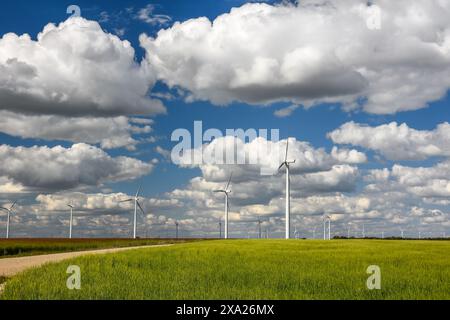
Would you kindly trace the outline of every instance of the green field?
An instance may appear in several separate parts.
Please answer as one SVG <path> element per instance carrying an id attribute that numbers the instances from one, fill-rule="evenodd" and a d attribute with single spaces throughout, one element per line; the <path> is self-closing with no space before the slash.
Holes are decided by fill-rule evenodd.
<path id="1" fill-rule="evenodd" d="M 403 241 L 357 240 L 308 241 L 294 240 L 230 240 L 226 241 L 210 241 L 181 244 L 175 246 L 136 250 L 108 255 L 83 257 L 29 271 L 13 278 L 7 282 L 2 299 L 221 299 L 450 299 L 450 241 Z M 69 265 L 81 266 L 81 290 L 68 290 L 66 286 L 67 277 L 66 270 Z M 378 265 L 381 269 L 381 290 L 368 290 L 366 286 L 367 275 L 366 270 L 369 265 Z"/>
<path id="2" fill-rule="evenodd" d="M 0 240 L 0 259 L 16 256 L 25 256 L 43 254 L 78 251 L 90 250 L 136 246 L 163 244 L 181 242 L 185 242 L 189 240 L 159 239 L 139 239 L 135 240 L 127 239 L 47 239 L 11 239 L 9 240 Z"/>

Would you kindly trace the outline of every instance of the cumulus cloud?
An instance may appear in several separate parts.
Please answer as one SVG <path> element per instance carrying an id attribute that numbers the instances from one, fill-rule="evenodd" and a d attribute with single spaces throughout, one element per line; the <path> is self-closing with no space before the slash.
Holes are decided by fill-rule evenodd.
<path id="1" fill-rule="evenodd" d="M 245 143 L 237 137 L 228 136 L 217 138 L 198 149 L 192 150 L 185 150 L 180 159 L 180 166 L 198 167 L 203 172 L 201 176 L 193 178 L 185 188 L 174 190 L 166 195 L 169 199 L 177 199 L 188 208 L 185 213 L 194 217 L 213 217 L 217 219 L 223 215 L 223 196 L 211 192 L 224 187 L 231 173 L 233 173 L 231 186 L 232 194 L 230 219 L 234 221 L 246 221 L 250 219 L 255 219 L 255 214 L 279 216 L 283 209 L 273 203 L 278 199 L 283 198 L 285 185 L 284 170 L 277 171 L 281 161 L 283 161 L 286 148 L 286 140 L 276 142 L 268 141 L 261 137 Z M 293 198 L 305 199 L 309 196 L 353 191 L 359 178 L 359 169 L 347 163 L 357 164 L 366 159 L 359 153 L 354 154 L 349 150 L 335 151 L 340 157 L 334 156 L 328 153 L 323 149 L 316 149 L 306 142 L 290 139 L 288 160 L 296 160 L 295 164 L 291 164 L 291 190 Z M 192 160 L 201 154 L 207 162 L 196 163 Z M 225 161 L 232 151 L 232 162 Z M 237 162 L 241 158 L 244 162 Z"/>
<path id="2" fill-rule="evenodd" d="M 180 87 L 189 92 L 188 100 L 207 100 L 219 105 L 225 105 L 237 100 L 251 104 L 268 104 L 274 102 L 284 101 L 307 107 L 321 103 L 342 103 L 346 110 L 361 108 L 370 113 L 381 114 L 391 114 L 401 111 L 425 108 L 428 103 L 443 98 L 450 86 L 450 21 L 450 4 L 443 1 L 418 0 L 413 5 L 407 0 L 396 1 L 382 0 L 375 2 L 381 11 L 381 29 L 368 28 L 367 20 L 373 12 L 373 6 L 362 0 L 307 0 L 294 5 L 247 4 L 219 16 L 213 22 L 204 17 L 175 23 L 171 28 L 160 30 L 154 39 L 143 34 L 140 39 L 142 45 L 147 51 L 147 60 L 155 68 L 158 77 L 171 87 Z M 279 116 L 288 115 L 292 110 L 278 111 Z"/>
<path id="3" fill-rule="evenodd" d="M 7 111 L 0 111 L 0 131 L 9 135 L 25 138 L 66 141 L 77 143 L 99 144 L 103 149 L 109 149 L 123 147 L 130 149 L 134 149 L 139 142 L 132 136 L 136 134 L 147 134 L 152 132 L 152 127 L 153 121 L 139 118 L 129 118 L 124 116 L 114 117 L 66 117 L 46 115 L 33 115 L 33 116 L 18 114 Z"/>
<path id="4" fill-rule="evenodd" d="M 230 136 L 215 138 L 213 141 L 195 149 L 183 148 L 183 142 L 172 150 L 172 160 L 179 165 L 199 167 L 202 171 L 204 176 L 213 181 L 218 179 L 223 180 L 228 179 L 231 164 L 236 172 L 236 178 L 245 180 L 252 176 L 263 174 L 271 175 L 277 173 L 280 164 L 284 161 L 286 149 L 287 140 L 272 141 L 260 136 L 246 143 L 240 137 Z M 331 155 L 322 148 L 313 148 L 309 143 L 290 138 L 289 142 L 288 161 L 296 160 L 291 166 L 291 173 L 308 173 L 331 170 L 335 164 L 354 164 L 363 163 L 367 160 L 364 154 L 355 150 L 337 149 L 336 147 Z"/>
<path id="5" fill-rule="evenodd" d="M 135 205 L 131 202 L 119 202 L 134 197 L 123 193 L 94 193 L 90 194 L 79 192 L 70 192 L 72 193 L 62 192 L 64 193 L 46 194 L 39 194 L 36 198 L 42 209 L 46 211 L 58 211 L 67 210 L 67 204 L 70 203 L 75 207 L 77 211 L 97 211 L 102 210 L 111 213 L 124 212 L 122 211 L 132 209 Z M 141 197 L 139 201 L 145 210 L 150 214 L 152 209 L 171 208 L 175 208 L 179 206 L 179 201 L 176 199 L 162 199 Z"/>
<path id="6" fill-rule="evenodd" d="M 148 98 L 147 94 L 155 80 L 150 68 L 145 61 L 140 64 L 135 61 L 135 52 L 129 42 L 120 40 L 117 36 L 105 33 L 97 22 L 86 20 L 82 18 L 71 18 L 57 25 L 48 24 L 34 41 L 27 33 L 20 36 L 13 33 L 4 34 L 0 41 L 0 109 L 29 114 L 45 114 L 78 116 L 87 115 L 107 116 L 129 114 L 157 114 L 165 111 L 163 106 L 159 101 Z"/>
<path id="7" fill-rule="evenodd" d="M 422 197 L 450 197 L 450 179 L 448 174 L 450 170 L 450 161 L 447 160 L 431 167 L 419 167 L 415 168 L 398 165 L 394 165 L 392 169 L 391 176 L 401 184 L 407 187 L 410 192 Z"/>
<path id="8" fill-rule="evenodd" d="M 350 145 L 362 147 L 373 150 L 379 153 L 389 160 L 424 160 L 431 157 L 440 156 L 450 157 L 450 124 L 446 122 L 438 125 L 436 129 L 432 130 L 418 130 L 411 128 L 405 123 L 399 125 L 395 122 L 374 127 L 359 124 L 352 122 L 347 122 L 339 128 L 328 134 L 328 136 L 334 143 Z"/>
<path id="9" fill-rule="evenodd" d="M 0 145 L 0 161 L 2 165 L 0 169 L 0 176 L 4 177 L 14 184 L 18 184 L 31 189 L 69 189 L 86 186 L 98 186 L 104 183 L 131 180 L 146 175 L 152 171 L 153 165 L 139 160 L 127 157 L 112 157 L 100 149 L 84 144 L 75 144 L 70 149 L 59 146 L 51 148 L 47 147 L 13 147 L 5 145 Z"/>

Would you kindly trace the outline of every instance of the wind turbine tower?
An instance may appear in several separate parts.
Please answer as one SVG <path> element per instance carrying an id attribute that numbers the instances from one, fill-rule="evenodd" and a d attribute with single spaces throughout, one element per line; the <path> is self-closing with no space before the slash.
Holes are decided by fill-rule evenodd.
<path id="1" fill-rule="evenodd" d="M 73 204 L 69 204 L 67 205 L 70 209 L 70 214 L 69 231 L 69 239 L 72 239 L 73 220 L 73 211 L 74 207 Z"/>
<path id="2" fill-rule="evenodd" d="M 145 213 L 141 206 L 139 202 L 139 197 L 141 190 L 141 186 L 140 186 L 137 191 L 136 195 L 135 195 L 134 199 L 130 199 L 132 198 L 122 201 L 118 202 L 121 203 L 134 201 L 134 207 L 133 226 L 133 239 L 136 239 L 137 233 L 137 213 L 138 207 L 141 212 L 143 216 L 144 217 L 145 217 Z"/>
<path id="3" fill-rule="evenodd" d="M 323 230 L 324 234 L 323 236 L 324 240 L 331 240 L 331 217 L 327 215 L 326 214 L 323 218 Z M 326 227 L 328 221 L 328 236 L 327 233 Z"/>
<path id="4" fill-rule="evenodd" d="M 227 184 L 225 188 L 224 189 L 214 190 L 215 193 L 224 193 L 225 197 L 225 210 L 224 219 L 225 223 L 224 238 L 227 239 L 228 239 L 228 223 L 229 203 L 229 195 L 231 192 L 231 190 L 229 188 L 231 181 L 232 177 L 232 173 L 231 173 Z"/>
<path id="5" fill-rule="evenodd" d="M 290 176 L 289 172 L 290 168 L 290 165 L 295 163 L 295 159 L 294 161 L 288 161 L 289 137 L 287 140 L 286 147 L 285 158 L 283 163 L 279 166 L 278 170 L 282 169 L 285 165 L 286 169 L 286 219 L 285 217 L 286 223 L 286 233 L 285 238 L 288 239 L 290 238 Z"/>
<path id="6" fill-rule="evenodd" d="M 260 216 L 258 219 L 258 225 L 259 239 L 263 238 L 262 237 L 262 233 L 261 226 L 262 222 Z"/>

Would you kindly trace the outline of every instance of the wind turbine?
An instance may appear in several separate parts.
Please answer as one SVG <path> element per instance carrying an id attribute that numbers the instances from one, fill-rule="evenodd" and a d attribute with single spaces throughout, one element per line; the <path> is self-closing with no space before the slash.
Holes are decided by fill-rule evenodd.
<path id="1" fill-rule="evenodd" d="M 222 222 L 220 218 L 219 220 L 219 239 L 223 238 L 222 237 Z"/>
<path id="2" fill-rule="evenodd" d="M 176 231 L 176 239 L 178 239 L 179 231 L 179 222 L 177 221 L 175 221 Z"/>
<path id="3" fill-rule="evenodd" d="M 0 210 L 3 210 L 7 212 L 7 226 L 6 239 L 9 239 L 10 221 L 11 216 L 12 214 L 12 210 L 16 204 L 17 202 L 16 200 L 11 206 L 8 210 L 8 208 L 0 207 Z"/>
<path id="4" fill-rule="evenodd" d="M 365 224 L 363 223 L 362 235 L 363 239 L 366 237 L 365 234 Z"/>
<path id="5" fill-rule="evenodd" d="M 326 214 L 323 218 L 323 226 L 324 236 L 323 234 L 324 240 L 330 240 L 331 240 L 331 217 L 327 215 Z M 327 221 L 328 223 L 328 239 L 327 238 L 326 227 Z"/>
<path id="6" fill-rule="evenodd" d="M 136 239 L 137 223 L 137 209 L 139 208 L 143 215 L 144 217 L 145 215 L 145 213 L 141 206 L 139 202 L 139 195 L 141 190 L 141 186 L 140 185 L 134 198 L 135 199 L 129 199 L 121 201 L 118 203 L 122 203 L 134 201 L 134 208 L 133 227 L 133 239 Z"/>
<path id="7" fill-rule="evenodd" d="M 313 230 L 313 239 L 317 238 L 316 237 L 316 227 L 314 227 Z"/>
<path id="8" fill-rule="evenodd" d="M 404 230 L 402 229 L 400 229 L 401 233 L 401 238 L 404 239 Z"/>
<path id="9" fill-rule="evenodd" d="M 69 232 L 69 239 L 72 239 L 73 220 L 73 211 L 74 207 L 72 203 L 67 205 L 70 209 L 70 215 Z"/>
<path id="10" fill-rule="evenodd" d="M 278 170 L 282 169 L 285 165 L 286 169 L 286 235 L 286 239 L 290 239 L 290 177 L 289 173 L 290 165 L 295 163 L 295 159 L 294 161 L 288 161 L 287 159 L 288 157 L 289 139 L 288 137 L 286 145 L 286 150 L 284 162 L 279 166 Z"/>
<path id="11" fill-rule="evenodd" d="M 229 202 L 229 194 L 231 193 L 231 189 L 230 191 L 229 188 L 231 181 L 233 173 L 231 173 L 227 184 L 225 188 L 224 189 L 214 190 L 215 193 L 224 193 L 225 195 L 225 218 L 224 216 L 225 223 L 224 238 L 227 239 L 228 239 L 228 222 Z"/>
<path id="12" fill-rule="evenodd" d="M 347 233 L 347 238 L 350 239 L 350 224 L 348 224 Z"/>
<path id="13" fill-rule="evenodd" d="M 262 237 L 262 235 L 261 224 L 262 222 L 260 217 L 258 217 L 258 223 L 259 239 L 263 238 Z"/>

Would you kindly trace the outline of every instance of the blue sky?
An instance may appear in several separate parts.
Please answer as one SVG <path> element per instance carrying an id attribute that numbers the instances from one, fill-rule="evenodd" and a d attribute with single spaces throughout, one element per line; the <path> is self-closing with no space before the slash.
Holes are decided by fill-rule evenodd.
<path id="1" fill-rule="evenodd" d="M 176 143 L 170 141 L 171 132 L 179 128 L 192 130 L 194 121 L 202 120 L 204 129 L 217 128 L 223 132 L 230 128 L 280 129 L 280 139 L 291 137 L 309 144 L 314 152 L 322 148 L 330 158 L 333 146 L 365 154 L 366 161 L 352 162 L 340 159 L 325 172 L 331 172 L 339 166 L 347 166 L 358 171 L 353 180 L 339 182 L 330 189 L 320 185 L 315 191 L 302 186 L 293 192 L 300 199 L 307 197 L 327 201 L 332 197 L 343 196 L 350 202 L 359 197 L 371 199 L 371 205 L 365 207 L 366 212 L 348 212 L 343 216 L 336 212 L 336 222 L 342 232 L 351 219 L 379 225 L 388 223 L 393 233 L 401 226 L 430 231 L 449 230 L 449 194 L 432 194 L 435 183 L 450 189 L 450 182 L 439 175 L 431 175 L 428 185 L 395 185 L 402 179 L 393 176 L 392 189 L 383 191 L 386 196 L 401 193 L 404 206 L 396 209 L 395 216 L 386 216 L 388 209 L 379 204 L 372 205 L 380 194 L 369 194 L 367 178 L 373 168 L 392 170 L 394 165 L 412 169 L 419 167 L 433 168 L 447 161 L 448 155 L 445 147 L 450 146 L 443 132 L 437 142 L 428 137 L 437 126 L 450 120 L 448 82 L 444 74 L 450 63 L 444 60 L 449 48 L 440 42 L 442 58 L 437 53 L 422 49 L 427 43 L 419 31 L 415 34 L 415 21 L 406 15 L 404 28 L 390 24 L 392 17 L 399 13 L 384 1 L 380 1 L 385 29 L 379 30 L 377 36 L 386 56 L 376 53 L 372 57 L 365 51 L 344 41 L 347 36 L 343 23 L 346 8 L 342 1 L 334 1 L 339 10 L 320 12 L 335 22 L 336 33 L 342 32 L 342 42 L 333 38 L 327 42 L 329 29 L 319 27 L 315 36 L 313 26 L 310 31 L 306 22 L 315 12 L 309 8 L 296 5 L 265 3 L 268 30 L 251 30 L 254 24 L 248 24 L 242 8 L 233 13 L 236 20 L 225 21 L 231 29 L 240 18 L 249 29 L 232 29 L 239 37 L 252 33 L 247 44 L 216 38 L 212 30 L 210 36 L 225 47 L 235 48 L 236 57 L 220 54 L 218 59 L 224 59 L 223 63 L 201 58 L 216 49 L 213 42 L 198 40 L 198 51 L 194 51 L 196 40 L 189 39 L 187 33 L 177 37 L 173 25 L 191 19 L 198 24 L 201 17 L 206 17 L 211 21 L 235 8 L 240 8 L 246 1 L 223 0 L 179 1 L 77 1 L 83 21 L 98 21 L 105 34 L 117 35 L 122 41 L 128 40 L 135 51 L 135 62 L 139 64 L 148 58 L 155 79 L 146 96 L 159 100 L 166 109 L 165 113 L 150 115 L 143 112 L 136 116 L 151 121 L 151 131 L 131 134 L 134 139 L 149 139 L 136 145 L 133 151 L 122 146 L 110 148 L 90 141 L 50 138 L 43 136 L 25 137 L 23 133 L 12 134 L 10 130 L 0 130 L 0 144 L 11 148 L 41 146 L 71 148 L 75 142 L 87 142 L 113 159 L 125 157 L 140 161 L 142 165 L 152 163 L 152 169 L 146 174 L 134 174 L 133 179 L 103 178 L 91 184 L 76 184 L 59 191 L 39 184 L 35 178 L 28 186 L 22 178 L 23 174 L 9 168 L 0 173 L 5 182 L 20 186 L 21 192 L 0 192 L 2 203 L 6 205 L 15 199 L 22 199 L 24 215 L 39 211 L 43 203 L 36 200 L 37 195 L 69 197 L 70 193 L 84 194 L 132 194 L 141 182 L 152 216 L 150 222 L 159 217 L 168 223 L 174 219 L 185 221 L 186 233 L 190 235 L 203 234 L 214 235 L 213 230 L 221 211 L 222 201 L 215 197 L 209 212 L 204 187 L 212 183 L 222 184 L 232 167 L 227 167 L 225 176 L 209 176 L 205 167 L 186 168 L 175 164 L 155 149 L 170 151 Z M 229 74 L 228 63 L 232 72 L 241 73 L 239 58 L 246 62 L 250 70 L 256 56 L 279 59 L 295 51 L 277 52 L 285 45 L 270 47 L 271 43 L 278 41 L 283 44 L 284 37 L 294 49 L 311 50 L 321 59 L 318 68 L 310 71 L 315 60 L 306 54 L 302 60 L 288 70 L 300 70 L 303 75 L 311 75 L 306 82 L 296 83 L 299 91 L 320 92 L 312 98 L 306 94 L 291 93 L 282 97 L 276 92 L 280 87 L 272 87 L 259 78 L 256 85 L 265 87 L 270 97 L 254 102 L 250 86 L 244 86 L 235 91 L 230 87 L 222 87 L 221 77 Z M 35 2 L 18 0 L 4 4 L 0 16 L 0 36 L 10 33 L 20 35 L 28 32 L 34 42 L 47 23 L 61 24 L 68 18 L 67 7 L 74 3 L 66 1 L 45 1 Z M 372 141 L 376 132 L 370 133 L 362 141 L 356 142 L 360 137 L 351 137 L 347 134 L 342 144 L 326 136 L 350 121 L 372 129 L 395 122 L 399 125 L 405 123 L 410 130 L 416 130 L 421 137 L 411 134 L 395 143 L 389 144 L 396 136 L 385 136 L 383 141 Z M 178 75 L 191 71 L 183 65 L 177 70 L 171 63 L 185 59 L 185 66 L 193 56 L 198 65 L 206 67 L 215 64 L 216 77 L 201 88 L 188 78 L 180 80 Z M 262 204 L 273 209 L 266 211 L 267 225 L 280 235 L 284 208 L 277 208 L 276 200 L 283 196 L 283 188 L 261 199 Z M 237 197 L 233 220 L 251 220 L 265 210 L 253 207 L 259 202 Z M 309 215 L 300 205 L 294 210 L 299 220 L 296 222 L 306 237 L 311 224 L 320 225 L 318 217 L 328 209 L 311 209 Z M 191 179 L 200 179 L 204 185 L 199 187 L 203 193 L 198 200 L 175 198 L 174 190 L 199 192 Z M 431 34 L 436 30 L 450 30 L 450 26 L 437 18 L 435 24 L 428 22 L 420 26 Z M 389 47 L 392 33 L 411 37 L 415 42 Z M 0 67 L 10 59 L 26 59 L 0 46 Z M 286 32 L 292 25 L 284 27 L 278 16 L 287 14 L 302 32 L 295 36 L 297 30 L 291 30 L 292 34 Z M 424 139 L 418 146 L 428 150 L 430 146 L 438 148 L 439 152 L 425 152 L 427 156 L 413 156 L 416 140 Z M 364 47 L 374 33 L 364 31 L 355 36 L 354 42 Z M 64 210 L 58 205 L 51 206 L 47 201 L 46 215 L 64 216 Z M 22 121 L 26 124 L 30 115 L 4 103 L 1 109 L 25 117 Z M 138 15 L 146 8 L 151 8 L 146 18 L 166 17 L 168 21 L 151 23 Z M 127 217 L 126 209 L 106 207 L 102 213 Z M 159 29 L 166 29 L 173 43 L 157 43 Z M 73 119 L 69 112 L 60 115 L 39 111 L 31 116 L 64 117 L 59 119 Z M 151 37 L 150 44 L 155 51 L 141 47 L 140 35 L 144 33 Z M 262 10 L 259 3 L 246 6 L 249 15 L 258 16 Z M 298 106 L 290 115 L 281 117 L 275 112 L 294 105 Z M 180 201 L 172 209 L 170 205 L 151 205 L 158 200 L 175 200 Z M 333 95 L 348 79 L 352 91 Z M 417 216 L 410 216 L 413 206 L 430 211 Z M 127 112 L 128 106 L 122 105 L 122 113 L 113 115 L 133 117 L 133 112 Z M 423 15 L 431 15 L 435 7 L 423 5 Z M 422 55 L 407 52 L 408 45 L 424 51 Z M 22 235 L 35 235 L 29 226 L 21 228 Z M 89 217 L 90 210 L 80 202 L 80 212 Z M 57 221 L 59 233 L 64 234 L 65 221 Z M 199 68 L 191 78 L 209 75 Z M 172 99 L 158 99 L 155 94 L 172 94 Z M 124 74 L 117 82 L 125 87 L 128 74 Z M 243 81 L 253 76 L 262 76 L 254 68 Z M 39 223 L 40 233 L 45 234 L 50 227 Z M 438 226 L 425 223 L 434 219 L 445 223 Z M 298 178 L 300 186 L 304 183 L 300 163 Z M 235 236 L 245 235 L 245 230 L 237 226 Z M 345 106 L 350 100 L 358 106 L 349 110 Z M 388 152 L 391 148 L 399 148 L 398 156 Z M 331 59 L 328 50 L 333 51 L 338 62 Z M 281 33 L 274 39 L 269 38 L 275 30 Z M 185 52 L 172 53 L 186 44 Z M 358 90 L 357 82 L 364 83 L 365 89 Z M 250 181 L 244 181 L 241 189 L 246 190 Z M 356 0 L 349 3 L 356 6 L 365 3 Z M 193 225 L 201 223 L 201 230 L 195 231 Z M 307 151 L 298 144 L 299 155 Z M 329 65 L 333 69 L 335 63 L 339 66 L 330 71 L 323 66 Z M 224 104 L 216 102 L 227 94 Z M 352 65 L 356 56 L 362 60 Z M 25 221 L 37 223 L 33 217 Z M 91 226 L 92 230 L 103 230 L 99 227 Z M 33 66 L 41 73 L 40 65 Z M 405 88 L 394 92 L 394 87 Z M 328 91 L 326 82 L 331 78 Z M 118 92 L 120 85 L 111 90 Z M 255 179 L 260 185 L 266 182 Z M 125 235 L 127 223 L 123 222 Z M 82 116 L 92 119 L 91 114 Z M 50 217 L 48 223 L 56 222 Z M 156 56 L 162 64 L 157 64 Z M 321 170 L 310 174 L 320 174 Z M 81 162 L 79 170 L 83 171 Z"/>

